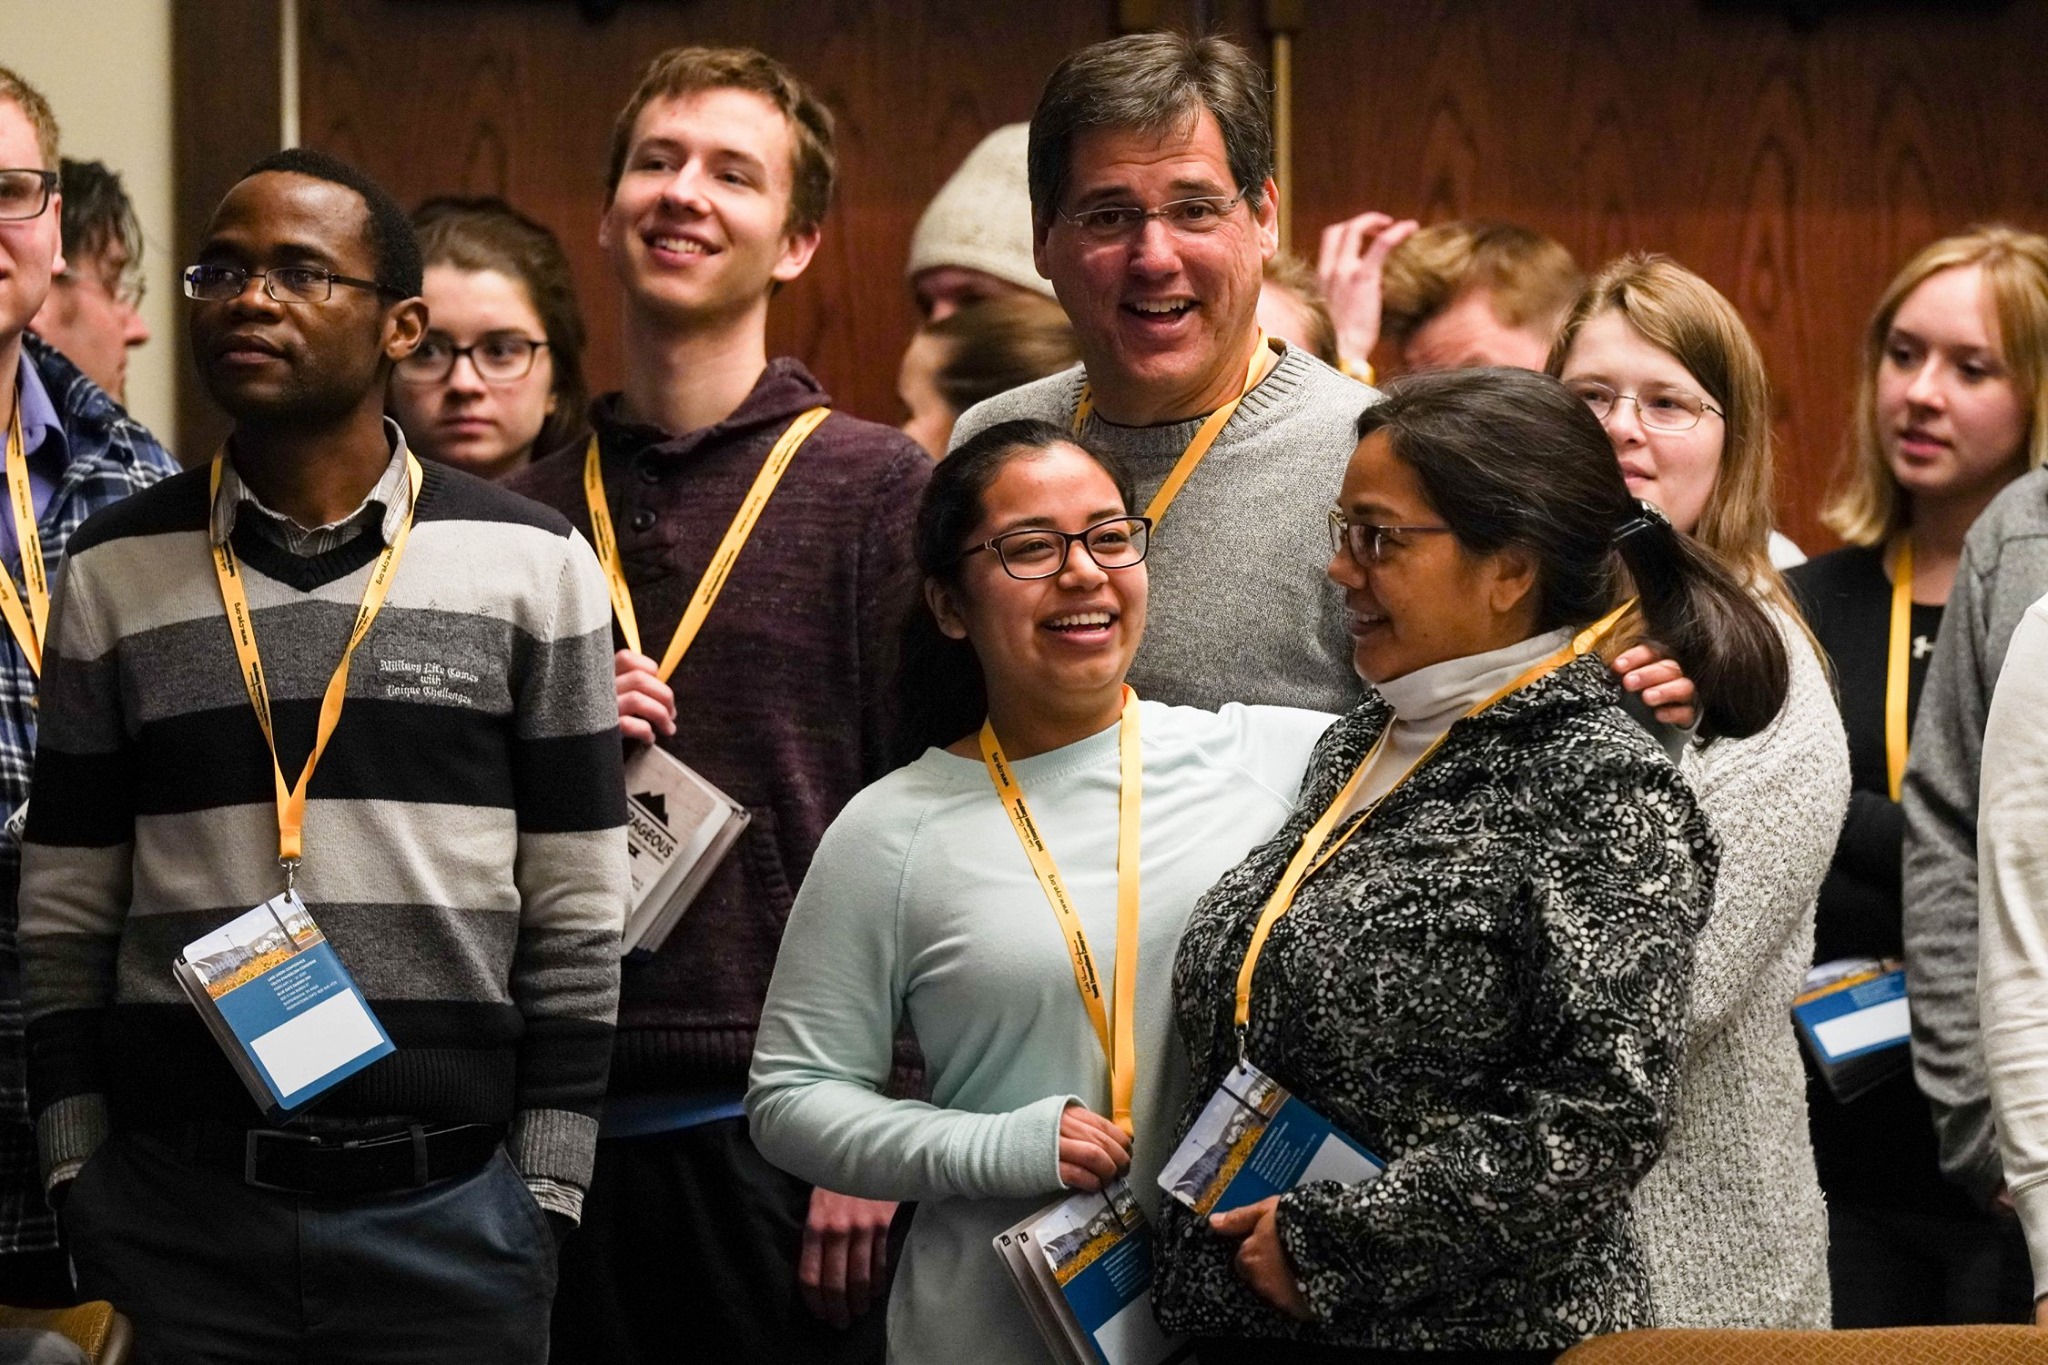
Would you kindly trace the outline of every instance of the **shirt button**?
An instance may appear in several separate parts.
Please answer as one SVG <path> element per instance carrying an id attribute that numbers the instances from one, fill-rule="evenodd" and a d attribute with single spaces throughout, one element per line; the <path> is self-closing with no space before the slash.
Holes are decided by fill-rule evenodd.
<path id="1" fill-rule="evenodd" d="M 633 531 L 643 533 L 653 528 L 657 519 L 656 514 L 653 510 L 643 508 L 635 513 L 631 519 L 630 526 Z"/>
<path id="2" fill-rule="evenodd" d="M 643 458 L 638 464 L 637 468 L 640 479 L 645 483 L 651 485 L 659 483 L 661 478 L 660 470 L 652 459 Z"/>

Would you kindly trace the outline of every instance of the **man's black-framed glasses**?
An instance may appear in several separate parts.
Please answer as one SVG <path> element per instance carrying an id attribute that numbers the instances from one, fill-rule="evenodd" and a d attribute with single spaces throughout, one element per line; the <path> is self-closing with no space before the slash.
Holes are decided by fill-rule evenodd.
<path id="1" fill-rule="evenodd" d="M 395 375 L 404 382 L 424 384 L 447 381 L 459 359 L 467 355 L 479 379 L 487 383 L 511 383 L 523 379 L 532 371 L 538 352 L 549 344 L 514 332 L 491 332 L 469 346 L 457 346 L 446 336 L 430 333 L 413 352 L 396 363 Z"/>
<path id="2" fill-rule="evenodd" d="M 1148 220 L 1158 218 L 1176 235 L 1193 236 L 1215 231 L 1227 221 L 1232 210 L 1247 197 L 1242 191 L 1233 196 L 1197 196 L 1171 201 L 1151 209 L 1129 204 L 1104 205 L 1060 216 L 1088 239 L 1105 243 L 1126 240 L 1139 234 Z"/>
<path id="3" fill-rule="evenodd" d="M 200 264 L 187 267 L 181 274 L 185 296 L 198 301 L 223 301 L 239 297 L 251 278 L 261 278 L 265 294 L 277 302 L 316 303 L 328 301 L 336 284 L 403 298 L 399 290 L 372 280 L 345 276 L 318 267 L 284 266 L 257 273 L 235 266 Z"/>
<path id="4" fill-rule="evenodd" d="M 1388 525 L 1353 521 L 1339 508 L 1334 507 L 1329 510 L 1328 520 L 1332 552 L 1346 552 L 1361 568 L 1371 568 L 1379 564 L 1390 548 L 1399 549 L 1405 542 L 1405 537 L 1412 535 L 1453 532 L 1453 528 L 1441 525 Z"/>
<path id="5" fill-rule="evenodd" d="M 15 221 L 34 219 L 46 211 L 59 184 L 59 173 L 52 170 L 30 168 L 0 169 L 0 220 Z"/>
<path id="6" fill-rule="evenodd" d="M 1138 515 L 1106 519 L 1073 534 L 1049 528 L 1029 528 L 1008 532 L 962 551 L 960 559 L 985 550 L 994 550 L 1004 571 L 1013 578 L 1028 581 L 1054 577 L 1065 568 L 1072 545 L 1080 543 L 1099 567 L 1106 570 L 1129 568 L 1145 560 L 1152 520 Z"/>

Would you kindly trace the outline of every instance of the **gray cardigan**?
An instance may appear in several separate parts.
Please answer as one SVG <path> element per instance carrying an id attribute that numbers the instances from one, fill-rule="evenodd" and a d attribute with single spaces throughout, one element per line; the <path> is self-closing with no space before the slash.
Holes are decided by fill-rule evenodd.
<path id="1" fill-rule="evenodd" d="M 2048 469 L 2020 477 L 1993 501 L 1968 533 L 1914 727 L 1905 785 L 1904 936 L 1916 1081 L 1933 1109 L 1944 1173 L 1984 1205 L 2005 1183 L 1993 1131 L 1979 1027 L 1977 819 L 1982 740 L 1993 692 L 2013 632 L 2030 604 L 2048 592 Z"/>

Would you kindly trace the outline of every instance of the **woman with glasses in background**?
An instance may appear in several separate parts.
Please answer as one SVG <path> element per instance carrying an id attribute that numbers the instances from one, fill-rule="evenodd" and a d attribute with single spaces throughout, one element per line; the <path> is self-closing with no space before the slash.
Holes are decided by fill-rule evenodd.
<path id="1" fill-rule="evenodd" d="M 937 464 L 920 509 L 914 544 L 925 592 L 906 633 L 900 693 L 910 763 L 855 796 L 824 836 L 791 912 L 755 1045 L 748 1108 L 757 1145 L 775 1164 L 825 1187 L 870 1198 L 920 1202 L 888 1306 L 892 1361 L 1040 1365 L 1045 1351 L 991 1239 L 1067 1191 L 1095 1190 L 1120 1173 L 1149 1214 L 1188 1080 L 1185 1060 L 1173 1044 L 1167 983 L 1174 949 L 1195 898 L 1287 817 L 1311 747 L 1332 717 L 1297 709 L 1228 705 L 1215 713 L 1136 699 L 1123 682 L 1146 621 L 1148 529 L 1122 465 L 1050 423 L 1017 420 L 981 431 Z M 895 1037 L 907 1020 L 923 1052 L 931 1102 L 886 1097 Z M 1074 910 L 1065 917 L 1021 842 L 1023 810 Z M 859 1248 L 858 1280 L 882 1280 L 869 1248 Z M 1078 925 L 1092 969 L 1068 948 L 1067 924 Z M 1078 983 L 1084 974 L 1100 984 L 1093 1004 Z"/>
<path id="2" fill-rule="evenodd" d="M 1741 739 L 1706 737 L 1685 747 L 1680 761 L 1722 846 L 1713 910 L 1693 956 L 1692 1019 L 1668 1152 L 1637 1191 L 1636 1212 L 1660 1326 L 1828 1328 L 1827 1218 L 1806 1130 L 1804 1069 L 1788 1012 L 1811 962 L 1815 903 L 1848 803 L 1847 745 L 1824 668 L 1769 557 L 1773 481 L 1768 380 L 1757 348 L 1732 304 L 1703 280 L 1664 257 L 1631 255 L 1606 266 L 1587 286 L 1555 344 L 1549 366 L 1603 423 L 1631 492 L 1662 509 L 1675 528 L 1734 567 L 1777 626 L 1789 664 L 1790 692 L 1773 724 Z"/>
<path id="3" fill-rule="evenodd" d="M 585 439 L 587 398 L 580 366 L 584 332 L 566 259 L 554 234 L 495 198 L 436 198 L 423 203 L 413 217 L 425 264 L 423 294 L 429 309 L 429 332 L 419 348 L 395 366 L 387 403 L 415 453 L 490 479 L 501 478 L 537 457 Z"/>
<path id="4" fill-rule="evenodd" d="M 1848 816 L 1820 895 L 1814 961 L 1902 957 L 1904 808 L 1899 804 L 1909 735 L 1969 530 L 1997 494 L 2048 455 L 2048 324 L 2048 238 L 1994 225 L 1938 240 L 1917 254 L 1886 289 L 1864 335 L 1845 477 L 1824 518 L 1848 544 L 1787 574 L 1833 664 L 1849 739 L 1853 788 Z M 1817 1078 L 1808 1087 L 1814 1150 L 1828 1205 L 1834 1326 L 1855 1328 L 2030 1320 L 2032 1292 L 2026 1246 L 2010 1207 L 1981 1176 L 1961 1184 L 1944 1178 L 1929 1103 L 1907 1067 L 1849 1102 L 1839 1102 Z M 1968 985 L 1958 995 L 1976 1015 L 1976 990 Z M 1893 697 L 1900 702 L 1895 726 L 1886 719 Z M 1975 940 L 1965 954 L 1975 982 Z"/>

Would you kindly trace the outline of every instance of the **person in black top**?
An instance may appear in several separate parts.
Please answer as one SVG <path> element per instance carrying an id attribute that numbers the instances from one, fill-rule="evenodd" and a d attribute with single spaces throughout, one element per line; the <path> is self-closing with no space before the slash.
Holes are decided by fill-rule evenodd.
<path id="1" fill-rule="evenodd" d="M 1906 825 L 1893 772 L 1904 773 L 1905 749 L 1885 732 L 1894 584 L 1903 554 L 1911 583 L 1905 658 L 1908 718 L 1915 713 L 1967 530 L 1992 497 L 2029 467 L 2029 408 L 1998 326 L 2017 298 L 2043 295 L 2048 242 L 2010 229 L 1990 228 L 1943 239 L 1923 250 L 1889 286 L 1867 331 L 1847 475 L 1824 518 L 1850 544 L 1789 571 L 1786 577 L 1833 666 L 1851 755 L 1853 798 L 1819 902 L 1814 961 L 1903 955 L 1901 852 Z M 1830 1275 L 1836 1328 L 2030 1320 L 2032 1295 L 2026 1249 L 2009 1201 L 2002 1194 L 1987 1210 L 1942 1177 L 1928 1105 L 1908 1068 L 1844 1104 L 1810 1071 L 1809 1110 L 1817 1170 L 1829 1203 Z"/>

